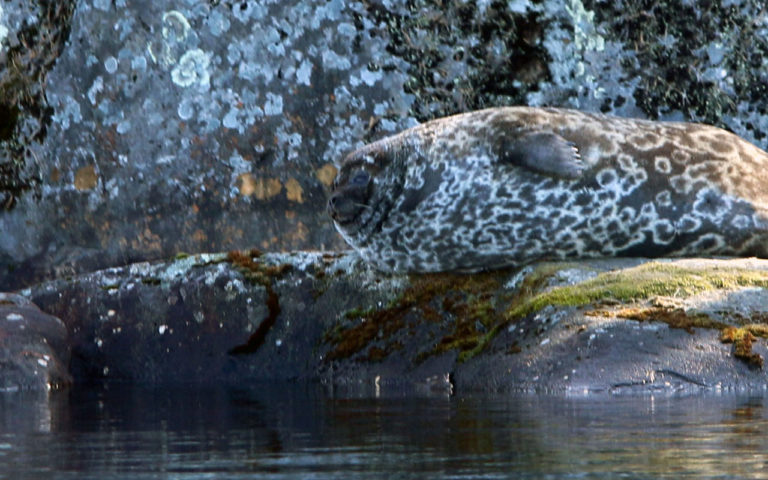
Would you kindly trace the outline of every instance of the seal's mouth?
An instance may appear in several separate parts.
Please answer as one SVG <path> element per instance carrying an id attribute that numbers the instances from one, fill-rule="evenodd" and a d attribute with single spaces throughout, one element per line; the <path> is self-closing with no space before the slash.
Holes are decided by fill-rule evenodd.
<path id="1" fill-rule="evenodd" d="M 332 219 L 341 226 L 349 226 L 355 223 L 364 211 L 369 210 L 370 206 L 349 195 L 345 195 L 344 192 L 337 192 L 332 195 L 327 204 L 327 210 Z"/>
<path id="2" fill-rule="evenodd" d="M 370 174 L 365 170 L 359 169 L 339 176 L 333 192 L 328 201 L 327 210 L 332 219 L 341 227 L 347 230 L 354 229 L 355 225 L 364 221 L 365 212 L 373 210 L 369 203 L 373 181 Z"/>

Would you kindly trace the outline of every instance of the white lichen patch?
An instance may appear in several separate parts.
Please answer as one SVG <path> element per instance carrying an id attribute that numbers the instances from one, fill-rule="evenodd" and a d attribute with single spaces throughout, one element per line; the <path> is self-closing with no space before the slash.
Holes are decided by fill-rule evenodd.
<path id="1" fill-rule="evenodd" d="M 172 10 L 164 13 L 162 17 L 162 28 L 161 30 L 162 38 L 151 41 L 147 44 L 147 51 L 152 61 L 166 68 L 176 63 L 179 59 L 180 54 L 188 47 L 186 45 L 191 27 L 185 16 L 180 12 L 176 10 Z"/>
<path id="2" fill-rule="evenodd" d="M 231 300 L 235 298 L 239 294 L 245 293 L 246 289 L 244 283 L 239 279 L 235 278 L 227 282 L 224 288 L 225 292 L 227 292 L 227 300 Z"/>
<path id="3" fill-rule="evenodd" d="M 8 35 L 9 31 L 7 27 L 5 26 L 3 22 L 4 18 L 4 12 L 2 4 L 0 4 L 0 43 L 2 43 Z"/>
<path id="4" fill-rule="evenodd" d="M 94 80 L 91 86 L 87 92 L 87 96 L 90 102 L 93 106 L 97 105 L 98 101 L 98 96 L 104 89 L 104 82 L 102 76 L 97 76 Z"/>
<path id="5" fill-rule="evenodd" d="M 295 73 L 296 77 L 298 83 L 303 85 L 310 86 L 311 84 L 311 74 L 313 66 L 311 62 L 307 59 L 304 59 L 299 66 Z"/>
<path id="6" fill-rule="evenodd" d="M 153 267 L 149 262 L 140 262 L 129 265 L 129 274 L 134 277 L 141 277 L 146 276 L 154 272 L 155 269 Z"/>
<path id="7" fill-rule="evenodd" d="M 188 98 L 184 98 L 179 104 L 177 109 L 177 113 L 180 119 L 186 121 L 193 117 L 195 113 L 194 103 Z"/>
<path id="8" fill-rule="evenodd" d="M 507 290 L 515 290 L 520 287 L 523 281 L 529 274 L 533 272 L 534 268 L 531 266 L 525 266 L 508 280 L 504 283 L 503 288 Z"/>
<path id="9" fill-rule="evenodd" d="M 119 63 L 117 59 L 113 56 L 109 56 L 104 62 L 104 66 L 106 71 L 110 74 L 114 74 L 117 70 L 119 66 Z"/>
<path id="10" fill-rule="evenodd" d="M 549 287 L 578 284 L 595 277 L 598 275 L 598 271 L 581 268 L 568 268 L 559 271 L 552 277 L 548 283 Z"/>
<path id="11" fill-rule="evenodd" d="M 55 107 L 55 112 L 52 117 L 54 122 L 58 123 L 65 130 L 82 121 L 82 115 L 80 105 L 76 99 L 69 95 L 56 96 L 52 94 L 51 97 L 51 102 Z"/>
<path id="12" fill-rule="evenodd" d="M 282 115 L 283 111 L 283 96 L 277 95 L 271 93 L 267 93 L 267 98 L 263 110 L 265 115 L 270 116 L 278 115 Z"/>
<path id="13" fill-rule="evenodd" d="M 218 264 L 215 269 L 211 270 L 207 270 L 204 277 L 204 281 L 205 285 L 209 286 L 213 286 L 219 277 L 227 274 L 229 267 L 225 264 Z"/>
<path id="14" fill-rule="evenodd" d="M 180 42 L 185 40 L 191 28 L 190 24 L 184 15 L 180 12 L 176 10 L 172 10 L 164 13 L 162 19 L 163 24 L 162 31 L 162 35 L 165 40 L 171 42 Z"/>
<path id="15" fill-rule="evenodd" d="M 200 49 L 194 49 L 186 52 L 181 58 L 178 63 L 171 72 L 172 81 L 177 85 L 184 88 L 197 85 L 200 90 L 207 91 L 210 86 L 210 75 L 209 68 L 211 55 Z"/>
<path id="16" fill-rule="evenodd" d="M 261 259 L 266 265 L 277 265 L 290 264 L 294 270 L 302 271 L 306 271 L 309 266 L 315 264 L 320 264 L 322 261 L 323 252 L 315 251 L 296 251 L 298 252 L 284 253 L 269 253 L 262 256 Z"/>
<path id="17" fill-rule="evenodd" d="M 186 276 L 187 272 L 194 267 L 214 263 L 219 263 L 226 260 L 227 254 L 198 254 L 176 260 L 164 267 L 162 271 L 156 272 L 162 280 L 168 281 Z M 219 271 L 223 270 L 221 265 L 219 265 Z"/>

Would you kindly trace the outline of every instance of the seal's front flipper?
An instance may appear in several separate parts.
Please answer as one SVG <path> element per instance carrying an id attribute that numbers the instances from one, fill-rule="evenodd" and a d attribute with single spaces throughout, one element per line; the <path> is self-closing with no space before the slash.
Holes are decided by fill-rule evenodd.
<path id="1" fill-rule="evenodd" d="M 542 174 L 570 180 L 576 179 L 580 177 L 585 167 L 574 144 L 554 133 L 548 132 L 525 132 L 517 135 L 505 135 L 500 144 L 498 153 L 500 160 Z"/>

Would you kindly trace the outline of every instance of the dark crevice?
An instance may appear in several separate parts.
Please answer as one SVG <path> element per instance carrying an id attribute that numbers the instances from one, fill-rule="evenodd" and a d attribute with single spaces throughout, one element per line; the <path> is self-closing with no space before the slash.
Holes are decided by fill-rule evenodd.
<path id="1" fill-rule="evenodd" d="M 262 346 L 268 333 L 274 325 L 281 311 L 278 295 L 274 291 L 270 285 L 266 285 L 267 295 L 266 303 L 268 310 L 268 314 L 260 323 L 255 332 L 251 335 L 246 343 L 232 348 L 228 353 L 232 355 L 253 354 Z"/>

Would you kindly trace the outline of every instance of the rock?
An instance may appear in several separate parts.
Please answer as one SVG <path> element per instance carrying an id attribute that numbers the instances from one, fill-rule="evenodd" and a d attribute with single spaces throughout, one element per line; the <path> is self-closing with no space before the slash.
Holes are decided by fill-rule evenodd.
<path id="1" fill-rule="evenodd" d="M 58 318 L 45 314 L 26 298 L 15 294 L 0 293 L 0 391 L 37 390 L 50 390 L 68 386 L 73 380 L 68 371 L 70 352 L 66 327 Z"/>
<path id="2" fill-rule="evenodd" d="M 342 156 L 362 144 L 432 118 L 485 107 L 516 104 L 560 106 L 629 116 L 704 121 L 728 128 L 763 147 L 768 128 L 764 71 L 768 42 L 761 1 L 717 2 L 659 2 L 649 11 L 645 1 L 629 0 L 616 5 L 590 0 L 525 2 L 363 1 L 192 1 L 181 4 L 164 0 L 51 2 L 3 1 L 0 13 L 0 117 L 9 120 L 0 131 L 0 289 L 15 290 L 40 281 L 138 261 L 167 258 L 178 253 L 257 247 L 267 251 L 344 248 L 323 211 L 327 187 Z"/>
<path id="3" fill-rule="evenodd" d="M 166 262 L 136 264 L 42 284 L 22 293 L 49 313 L 60 316 L 72 333 L 72 374 L 77 382 L 105 379 L 158 384 L 188 382 L 238 385 L 263 380 L 304 380 L 325 382 L 341 387 L 370 388 L 372 392 L 395 388 L 444 392 L 467 391 L 648 392 L 768 388 L 768 378 L 762 364 L 767 352 L 764 338 L 768 335 L 768 261 L 751 259 L 671 260 L 613 259 L 537 264 L 517 270 L 504 270 L 470 275 L 448 274 L 390 276 L 372 272 L 352 253 L 295 252 L 288 254 L 263 254 L 253 251 L 211 255 L 197 255 Z"/>

